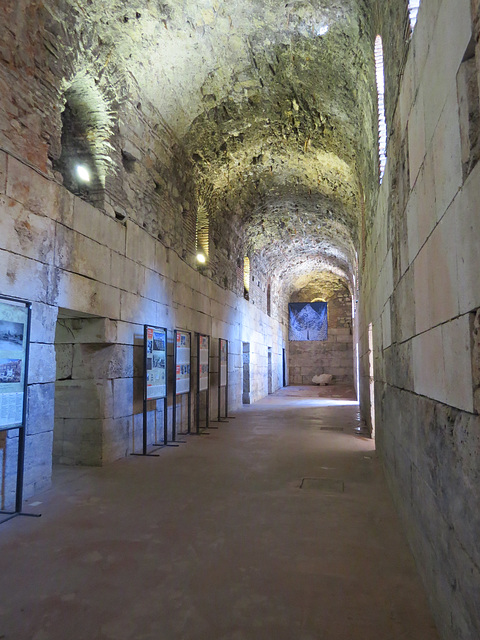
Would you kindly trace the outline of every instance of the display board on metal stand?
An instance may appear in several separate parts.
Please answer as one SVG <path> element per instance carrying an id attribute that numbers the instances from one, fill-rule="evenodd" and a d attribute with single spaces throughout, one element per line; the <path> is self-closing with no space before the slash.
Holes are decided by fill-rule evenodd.
<path id="1" fill-rule="evenodd" d="M 0 510 L 0 515 L 6 516 L 1 522 L 5 522 L 17 516 L 39 517 L 39 515 L 22 512 L 23 500 L 23 491 L 25 459 L 27 393 L 31 314 L 31 302 L 7 296 L 0 296 L 0 431 L 18 430 L 18 445 L 15 502 L 14 510 Z"/>
<path id="2" fill-rule="evenodd" d="M 227 418 L 233 418 L 233 416 L 228 416 L 228 359 L 229 355 L 228 340 L 220 338 L 218 342 L 218 403 L 217 422 L 228 422 Z M 224 402 L 225 409 L 224 416 L 221 415 L 221 403 L 222 389 L 224 389 Z"/>
<path id="3" fill-rule="evenodd" d="M 209 370 L 210 348 L 210 337 L 206 335 L 197 334 L 197 379 L 196 402 L 196 434 L 200 436 L 200 398 L 202 392 L 206 392 L 206 429 L 209 429 L 209 405 L 210 399 Z"/>
<path id="4" fill-rule="evenodd" d="M 156 453 L 147 453 L 148 443 L 148 413 L 147 406 L 149 401 L 155 401 L 155 422 L 156 420 L 156 400 L 163 400 L 163 412 L 164 416 L 163 439 L 163 443 L 151 443 L 156 449 L 168 445 L 167 418 L 167 382 L 168 378 L 167 371 L 167 332 L 166 328 L 149 325 L 144 325 L 144 338 L 143 377 L 144 381 L 143 388 L 143 440 L 142 453 L 134 453 L 131 455 L 157 455 Z"/>
<path id="5" fill-rule="evenodd" d="M 226 342 L 226 360 L 225 373 L 226 377 L 225 390 L 225 417 L 229 419 L 235 419 L 235 416 L 229 415 L 228 397 L 229 387 L 229 356 L 228 341 L 224 341 Z"/>
<path id="6" fill-rule="evenodd" d="M 175 374 L 174 379 L 173 408 L 172 431 L 172 441 L 176 442 L 176 401 L 177 395 L 181 395 L 188 394 L 188 433 L 191 434 L 191 333 L 183 330 L 174 330 L 174 370 Z"/>

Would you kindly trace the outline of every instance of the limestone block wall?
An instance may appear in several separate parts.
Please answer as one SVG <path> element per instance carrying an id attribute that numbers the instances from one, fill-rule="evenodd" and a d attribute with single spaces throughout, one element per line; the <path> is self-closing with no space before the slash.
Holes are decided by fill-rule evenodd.
<path id="1" fill-rule="evenodd" d="M 0 152 L 0 245 L 1 293 L 33 301 L 32 345 L 28 397 L 27 456 L 25 496 L 31 495 L 50 483 L 55 422 L 63 428 L 55 445 L 55 459 L 64 462 L 100 463 L 120 457 L 141 447 L 142 412 L 140 366 L 144 322 L 167 327 L 169 334 L 169 364 L 172 371 L 173 329 L 179 328 L 211 335 L 214 344 L 219 337 L 229 339 L 229 403 L 232 411 L 242 402 L 242 342 L 249 342 L 251 351 L 251 402 L 255 401 L 268 393 L 267 368 L 268 347 L 272 347 L 274 390 L 281 384 L 282 352 L 287 340 L 283 327 L 260 308 L 218 285 L 197 271 L 132 220 L 120 221 L 68 192 L 65 188 L 8 154 Z M 16 441 L 13 433 L 0 439 L 3 505 L 11 502 Z M 186 412 L 185 398 L 180 398 L 179 429 L 185 429 Z M 84 452 L 71 451 L 81 429 L 87 438 L 80 438 Z M 211 416 L 216 417 L 216 387 L 211 388 Z M 65 431 L 75 434 L 73 440 L 65 447 Z M 171 430 L 172 397 L 170 391 L 168 415 Z M 89 325 L 101 327 L 100 333 L 86 330 Z M 216 351 L 212 348 L 212 372 L 215 368 Z M 211 383 L 217 383 L 213 372 Z"/>
<path id="2" fill-rule="evenodd" d="M 376 430 L 377 444 L 435 614 L 443 639 L 470 640 L 480 637 L 479 617 L 480 553 L 478 534 L 480 526 L 480 422 L 478 400 L 478 311 L 480 304 L 478 240 L 480 236 L 479 200 L 480 167 L 476 161 L 476 118 L 479 110 L 478 93 L 472 92 L 472 83 L 465 82 L 465 61 L 479 69 L 475 46 L 478 41 L 478 9 L 472 16 L 470 0 L 445 0 L 441 3 L 422 1 L 416 27 L 405 64 L 398 100 L 389 105 L 390 120 L 387 168 L 375 210 L 369 213 L 366 256 L 361 275 L 361 394 L 363 417 L 370 422 L 368 325 L 372 323 Z M 388 37 L 383 50 L 388 57 Z"/>
<path id="3" fill-rule="evenodd" d="M 53 462 L 63 464 L 100 465 L 127 454 L 128 446 L 128 435 L 131 430 L 131 416 L 142 411 L 141 403 L 142 346 L 117 344 L 116 325 L 109 320 L 84 317 L 71 318 L 58 317 L 55 341 L 57 368 L 55 388 L 55 415 L 53 453 Z M 122 387 L 127 387 L 133 377 L 135 391 L 132 398 L 128 393 L 122 394 Z M 60 316 L 66 313 L 61 311 Z"/>
<path id="4" fill-rule="evenodd" d="M 306 341 L 302 342 L 296 341 L 290 343 L 289 356 L 290 384 L 312 384 L 313 376 L 325 373 L 334 375 L 334 382 L 353 384 L 353 345 L 352 336 L 348 328 L 330 329 L 328 340 L 320 342 Z"/>

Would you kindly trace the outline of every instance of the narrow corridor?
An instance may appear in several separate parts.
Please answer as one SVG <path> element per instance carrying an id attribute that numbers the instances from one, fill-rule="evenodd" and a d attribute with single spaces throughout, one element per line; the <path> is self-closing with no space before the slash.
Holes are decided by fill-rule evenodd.
<path id="1" fill-rule="evenodd" d="M 344 387 L 288 387 L 236 413 L 236 418 L 201 437 L 185 437 L 186 443 L 159 451 L 159 457 L 130 457 L 103 468 L 57 469 L 55 488 L 35 497 L 26 510 L 42 512 L 41 519 L 17 518 L 0 527 L 0 639 L 5 640 L 321 640 L 430 640 L 438 638 L 415 567 L 390 499 L 372 441 L 355 434 L 358 407 Z"/>

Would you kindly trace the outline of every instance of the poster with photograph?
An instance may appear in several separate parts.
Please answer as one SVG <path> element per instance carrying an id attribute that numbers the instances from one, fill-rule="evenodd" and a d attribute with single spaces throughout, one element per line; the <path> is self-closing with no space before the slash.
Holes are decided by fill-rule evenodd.
<path id="1" fill-rule="evenodd" d="M 227 380 L 227 344 L 228 344 L 227 340 L 220 339 L 219 343 L 220 353 L 220 387 L 226 386 Z"/>
<path id="2" fill-rule="evenodd" d="M 176 395 L 190 392 L 190 361 L 191 357 L 190 352 L 190 334 L 186 332 L 177 331 L 176 338 Z"/>
<path id="3" fill-rule="evenodd" d="M 23 422 L 24 381 L 27 343 L 28 309 L 26 306 L 0 300 L 0 430 L 20 426 Z"/>
<path id="4" fill-rule="evenodd" d="M 167 337 L 165 329 L 153 327 L 146 327 L 146 363 L 147 399 L 156 399 L 166 397 L 167 389 Z"/>
<path id="5" fill-rule="evenodd" d="M 203 391 L 208 389 L 209 385 L 209 336 L 198 335 L 199 343 L 199 391 Z"/>
<path id="6" fill-rule="evenodd" d="M 289 341 L 323 341 L 328 339 L 328 314 L 326 302 L 314 302 L 310 303 L 289 303 Z"/>

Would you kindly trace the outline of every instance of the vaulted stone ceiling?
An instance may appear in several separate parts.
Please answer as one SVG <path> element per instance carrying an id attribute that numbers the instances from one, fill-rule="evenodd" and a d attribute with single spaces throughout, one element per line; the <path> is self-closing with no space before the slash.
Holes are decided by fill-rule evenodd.
<path id="1" fill-rule="evenodd" d="M 328 269 L 351 280 L 359 233 L 360 189 L 371 189 L 376 182 L 376 116 L 373 47 L 368 0 L 178 0 L 125 2 L 121 0 L 64 0 L 82 21 L 94 26 L 106 46 L 111 46 L 148 100 L 155 105 L 192 160 L 199 198 L 206 202 L 211 217 L 221 229 L 223 219 L 234 219 L 241 226 L 245 252 L 255 253 L 263 259 L 269 272 L 283 281 L 287 287 L 306 274 Z"/>

